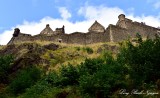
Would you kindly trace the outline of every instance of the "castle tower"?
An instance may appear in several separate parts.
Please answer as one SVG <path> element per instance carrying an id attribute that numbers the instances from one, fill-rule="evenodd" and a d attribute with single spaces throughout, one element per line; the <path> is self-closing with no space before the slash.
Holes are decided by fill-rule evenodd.
<path id="1" fill-rule="evenodd" d="M 14 31 L 13 36 L 9 42 L 6 44 L 9 45 L 13 44 L 15 39 L 17 38 L 15 37 L 18 37 L 20 33 L 20 29 L 19 28 L 15 28 Z"/>
<path id="2" fill-rule="evenodd" d="M 119 19 L 116 25 L 122 28 L 127 28 L 125 15 L 124 14 L 120 14 L 118 17 Z"/>
<path id="3" fill-rule="evenodd" d="M 120 14 L 118 17 L 120 21 L 124 21 L 125 19 L 125 15 L 124 14 Z"/>
<path id="4" fill-rule="evenodd" d="M 90 32 L 105 32 L 105 30 L 104 25 L 103 27 L 100 23 L 99 24 L 96 20 L 88 30 Z"/>
<path id="5" fill-rule="evenodd" d="M 18 36 L 20 33 L 20 29 L 19 28 L 15 28 L 14 30 L 13 37 L 18 37 Z"/>
<path id="6" fill-rule="evenodd" d="M 50 28 L 49 24 L 47 24 L 45 29 L 43 29 L 40 33 L 40 34 L 44 34 L 51 35 L 53 34 L 53 30 Z"/>

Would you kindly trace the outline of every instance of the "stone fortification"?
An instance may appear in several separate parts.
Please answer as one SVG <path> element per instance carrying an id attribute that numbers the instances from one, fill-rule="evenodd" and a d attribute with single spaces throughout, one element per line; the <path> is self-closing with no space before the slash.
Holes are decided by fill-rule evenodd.
<path id="1" fill-rule="evenodd" d="M 132 20 L 125 18 L 125 16 L 126 15 L 122 14 L 118 16 L 119 19 L 116 25 L 113 25 L 111 24 L 106 28 L 96 21 L 91 26 L 88 30 L 88 32 L 86 33 L 80 32 L 76 32 L 69 34 L 65 34 L 65 29 L 64 25 L 62 28 L 56 28 L 54 32 L 47 23 L 46 28 L 41 31 L 40 34 L 33 36 L 26 34 L 21 33 L 19 29 L 17 27 L 15 30 L 13 36 L 9 42 L 8 44 L 12 44 L 20 42 L 31 41 L 37 41 L 35 40 L 43 41 L 47 41 L 64 43 L 71 44 L 81 44 L 83 45 L 96 43 L 103 42 L 117 42 L 130 38 L 134 38 L 138 32 L 143 37 L 147 37 L 154 38 L 154 36 L 160 32 L 160 29 L 146 25 L 144 22 L 138 23 L 140 22 L 133 22 Z"/>
<path id="2" fill-rule="evenodd" d="M 157 35 L 160 30 L 159 28 L 152 27 L 147 25 L 143 22 L 140 23 L 135 21 L 133 22 L 132 20 L 125 18 L 125 15 L 121 14 L 120 16 L 119 14 L 119 19 L 116 25 L 117 26 L 125 29 L 127 32 L 130 38 L 131 37 L 135 37 L 136 33 L 138 33 L 143 37 L 148 37 L 153 38 L 155 35 L 156 33 Z"/>

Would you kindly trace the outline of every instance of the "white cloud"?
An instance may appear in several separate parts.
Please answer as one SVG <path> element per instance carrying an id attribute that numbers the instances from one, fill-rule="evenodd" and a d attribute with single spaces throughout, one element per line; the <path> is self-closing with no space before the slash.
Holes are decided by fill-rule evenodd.
<path id="1" fill-rule="evenodd" d="M 4 31 L 1 35 L 0 33 L 0 45 L 4 45 L 8 43 L 12 36 L 12 33 L 13 29 L 9 30 Z"/>
<path id="2" fill-rule="evenodd" d="M 39 21 L 37 22 L 32 22 L 24 21 L 23 23 L 13 27 L 9 30 L 4 31 L 1 35 L 0 33 L 0 44 L 7 44 L 8 42 L 11 38 L 15 28 L 17 27 L 20 28 L 21 32 L 33 35 L 39 34 L 45 27 L 46 24 L 50 24 L 50 26 L 54 31 L 58 26 L 58 28 L 63 26 L 64 24 L 66 33 L 70 33 L 78 31 L 81 32 L 87 32 L 89 27 L 92 25 L 95 20 L 96 20 L 106 27 L 104 28 L 108 27 L 108 24 L 116 24 L 116 23 L 118 20 L 118 15 L 122 13 L 126 13 L 123 10 L 117 7 L 96 6 L 90 6 L 86 5 L 88 6 L 83 6 L 79 9 L 78 14 L 86 18 L 82 21 L 78 21 L 74 22 L 74 23 L 68 20 L 67 19 L 71 17 L 71 14 L 68 14 L 69 13 L 66 8 L 60 8 L 62 12 L 61 14 L 62 18 L 57 19 L 50 17 L 45 17 Z M 126 14 L 126 16 L 128 18 L 134 20 L 132 21 L 144 22 L 148 25 L 156 27 L 160 26 L 160 18 L 155 16 L 143 16 L 145 15 L 139 16 L 134 16 L 134 13 L 130 14 Z M 65 14 L 62 15 L 62 13 L 66 13 Z M 66 14 L 67 12 L 67 15 L 64 15 Z"/>
<path id="3" fill-rule="evenodd" d="M 70 19 L 72 15 L 71 14 L 67 9 L 68 8 L 62 7 L 60 7 L 59 10 L 60 13 L 62 18 L 65 20 L 69 19 L 69 17 Z"/>
<path id="4" fill-rule="evenodd" d="M 117 7 L 109 8 L 110 7 L 100 6 L 84 6 L 86 7 L 81 7 L 79 11 L 78 12 L 79 15 L 83 15 L 86 19 L 87 20 L 93 21 L 94 22 L 96 20 L 100 22 L 100 23 L 106 27 L 109 25 L 107 24 L 116 24 L 116 23 L 118 19 L 118 15 L 124 13 L 124 11 Z"/>

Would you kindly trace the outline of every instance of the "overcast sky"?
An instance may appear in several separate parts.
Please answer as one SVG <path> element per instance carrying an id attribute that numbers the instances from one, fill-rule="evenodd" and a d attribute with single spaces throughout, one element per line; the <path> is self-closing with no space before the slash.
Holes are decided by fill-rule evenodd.
<path id="1" fill-rule="evenodd" d="M 20 28 L 21 32 L 24 33 L 35 35 L 40 33 L 40 31 L 44 29 L 46 24 L 50 24 L 50 25 L 53 30 L 58 27 L 60 28 L 64 25 L 65 25 L 65 29 L 67 33 L 71 33 L 77 31 L 83 32 L 87 32 L 89 27 L 92 25 L 95 20 L 96 20 L 102 24 L 105 28 L 108 27 L 108 24 L 115 24 L 118 20 L 118 15 L 123 13 L 127 16 L 125 17 L 132 19 L 133 21 L 144 22 L 148 25 L 156 27 L 160 26 L 160 0 L 0 0 L 0 44 L 5 44 L 9 41 L 12 36 L 13 32 L 16 27 Z"/>

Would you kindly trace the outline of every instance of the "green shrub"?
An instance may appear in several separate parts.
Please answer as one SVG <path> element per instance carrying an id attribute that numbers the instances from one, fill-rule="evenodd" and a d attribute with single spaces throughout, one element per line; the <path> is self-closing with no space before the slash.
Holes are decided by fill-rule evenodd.
<path id="1" fill-rule="evenodd" d="M 100 67 L 104 64 L 104 60 L 103 60 L 100 58 L 96 58 L 92 59 L 86 59 L 84 63 L 81 63 L 78 67 L 79 71 L 81 75 L 89 73 L 87 74 L 93 74 L 98 70 L 99 70 Z"/>
<path id="2" fill-rule="evenodd" d="M 154 83 L 159 79 L 160 75 L 160 62 L 159 64 L 160 56 L 160 38 L 158 37 L 157 36 L 154 40 L 148 39 L 144 41 L 142 41 L 142 39 L 140 35 L 137 35 L 138 39 L 137 39 L 138 41 L 137 45 L 133 45 L 129 40 L 126 45 L 126 46 L 123 47 L 119 55 L 118 56 L 118 60 L 122 62 L 128 66 L 130 78 L 134 81 L 134 87 L 139 87 L 144 83 L 149 83 L 154 82 Z"/>
<path id="3" fill-rule="evenodd" d="M 21 98 L 39 98 L 43 97 L 48 94 L 51 89 L 51 85 L 46 82 L 47 81 L 42 80 L 42 81 L 37 82 L 35 85 L 27 89 L 25 93 L 21 95 Z"/>
<path id="4" fill-rule="evenodd" d="M 125 78 L 125 74 L 123 72 L 123 67 L 124 69 L 123 65 L 119 64 L 116 60 L 113 59 L 113 57 L 108 55 L 108 59 L 106 56 L 106 62 L 104 63 L 98 63 L 102 65 L 98 68 L 99 69 L 95 71 L 94 70 L 92 74 L 89 73 L 81 76 L 79 80 L 80 88 L 81 91 L 83 95 L 88 95 L 92 98 L 98 96 L 101 98 L 105 98 L 110 96 L 111 95 L 120 88 L 124 88 L 125 86 L 125 82 L 124 84 Z"/>
<path id="5" fill-rule="evenodd" d="M 88 47 L 86 47 L 82 49 L 88 53 L 88 54 L 92 54 L 94 52 L 92 48 Z"/>
<path id="6" fill-rule="evenodd" d="M 11 55 L 7 55 L 5 56 L 0 56 L 0 83 L 7 83 L 8 81 L 8 76 L 11 68 L 11 64 L 13 61 L 13 57 Z"/>
<path id="7" fill-rule="evenodd" d="M 51 95 L 53 89 L 55 94 L 57 92 L 59 92 L 59 88 L 57 88 L 61 83 L 61 79 L 57 72 L 53 71 L 50 72 L 42 77 L 41 80 L 39 80 L 36 84 L 31 87 L 27 89 L 25 93 L 20 96 L 23 98 L 41 98 L 45 97 L 45 98 L 47 97 L 48 98 L 50 94 L 51 96 L 52 94 Z"/>
<path id="8" fill-rule="evenodd" d="M 45 77 L 44 75 L 44 80 L 49 84 L 53 86 L 59 86 L 61 81 L 61 79 L 59 75 L 57 75 L 59 74 L 54 71 L 51 71 L 53 72 L 49 72 Z"/>
<path id="9" fill-rule="evenodd" d="M 16 95 L 21 93 L 25 92 L 26 88 L 28 88 L 35 84 L 40 78 L 41 76 L 41 71 L 37 68 L 33 66 L 34 67 L 29 67 L 20 71 L 17 75 L 15 79 L 11 82 L 9 86 L 9 90 L 14 94 Z"/>
<path id="10" fill-rule="evenodd" d="M 61 83 L 60 84 L 61 86 L 74 85 L 78 84 L 78 80 L 79 76 L 78 69 L 72 65 L 70 64 L 66 65 L 68 66 L 62 66 L 60 70 L 60 75 Z"/>

